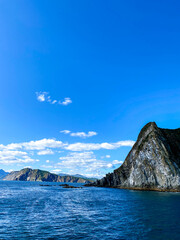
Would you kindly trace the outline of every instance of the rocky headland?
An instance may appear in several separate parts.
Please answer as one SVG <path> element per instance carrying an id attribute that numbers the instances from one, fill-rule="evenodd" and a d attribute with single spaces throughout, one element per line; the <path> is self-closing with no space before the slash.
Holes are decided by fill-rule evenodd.
<path id="1" fill-rule="evenodd" d="M 37 169 L 26 168 L 19 171 L 14 171 L 10 173 L 3 178 L 3 180 L 12 181 L 32 181 L 51 182 L 61 182 L 80 183 L 92 183 L 93 181 L 91 180 L 78 177 L 70 176 L 71 175 L 64 176 L 60 176 L 56 174 L 50 173 L 50 172 Z"/>
<path id="2" fill-rule="evenodd" d="M 143 190 L 166 191 L 180 191 L 180 129 L 165 129 L 157 127 L 156 122 L 151 122 L 144 126 L 140 133 L 136 142 L 129 153 L 124 162 L 121 166 L 112 173 L 108 174 L 103 178 L 90 185 L 101 187 L 113 187 L 127 189 Z"/>

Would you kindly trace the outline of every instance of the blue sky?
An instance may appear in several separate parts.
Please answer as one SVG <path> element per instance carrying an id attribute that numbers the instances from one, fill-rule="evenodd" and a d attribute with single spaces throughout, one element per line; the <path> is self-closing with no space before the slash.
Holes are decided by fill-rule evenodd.
<path id="1" fill-rule="evenodd" d="M 179 128 L 180 116 L 180 28 L 179 1 L 108 1 L 38 0 L 0 0 L 0 121 L 0 168 L 7 170 L 18 170 L 27 166 L 44 169 L 54 172 L 78 173 L 87 175 L 100 177 L 121 165 L 135 140 L 141 128 L 149 121 L 156 121 L 159 127 L 172 128 Z M 65 133 L 63 130 L 71 131 Z"/>

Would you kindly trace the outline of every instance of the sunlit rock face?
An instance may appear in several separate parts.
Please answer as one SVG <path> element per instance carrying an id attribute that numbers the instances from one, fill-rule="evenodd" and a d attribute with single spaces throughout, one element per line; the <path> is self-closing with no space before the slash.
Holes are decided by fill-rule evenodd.
<path id="1" fill-rule="evenodd" d="M 62 182 L 81 183 L 89 183 L 94 182 L 91 180 L 77 177 L 66 175 L 68 176 L 60 176 L 56 174 L 50 173 L 50 172 L 37 169 L 34 169 L 26 168 L 19 171 L 13 171 L 3 178 L 3 180 L 10 181 L 39 181 L 44 182 L 42 181 L 49 182 Z"/>
<path id="2" fill-rule="evenodd" d="M 140 133 L 136 142 L 126 158 L 123 164 L 111 174 L 107 174 L 104 178 L 96 182 L 96 186 L 116 187 L 145 190 L 172 191 L 180 191 L 180 129 L 176 129 L 174 130 L 158 128 L 155 122 L 150 122 L 142 129 Z"/>

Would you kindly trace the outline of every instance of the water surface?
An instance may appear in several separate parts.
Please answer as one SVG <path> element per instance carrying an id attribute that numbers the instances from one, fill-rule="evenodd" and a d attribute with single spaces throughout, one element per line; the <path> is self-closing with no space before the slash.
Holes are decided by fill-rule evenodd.
<path id="1" fill-rule="evenodd" d="M 40 186 L 41 183 L 35 182 L 12 182 L 0 181 L 0 239 L 64 239 L 68 240 L 81 239 L 97 239 L 97 240 L 122 239 L 180 239 L 180 230 L 179 226 L 180 218 L 180 193 L 170 193 L 150 192 L 103 188 L 97 188 L 93 187 L 78 189 L 65 189 L 61 187 L 56 183 L 49 183 L 55 186 Z"/>

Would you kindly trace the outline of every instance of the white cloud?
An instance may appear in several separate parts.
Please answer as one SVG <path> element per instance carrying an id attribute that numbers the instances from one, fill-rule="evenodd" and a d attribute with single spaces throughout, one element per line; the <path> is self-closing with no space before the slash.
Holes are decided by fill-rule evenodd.
<path id="1" fill-rule="evenodd" d="M 133 146 L 135 142 L 130 140 L 125 141 L 121 141 L 113 143 L 106 143 L 108 142 L 100 143 L 83 143 L 79 142 L 70 144 L 62 142 L 52 138 L 44 138 L 44 139 L 33 141 L 18 143 L 11 143 L 7 145 L 0 145 L 0 150 L 23 150 L 21 149 L 28 150 L 37 150 L 41 151 L 37 154 L 42 155 L 46 153 L 51 154 L 53 153 L 51 149 L 52 148 L 59 148 L 71 151 L 87 151 L 105 149 L 113 150 L 124 146 L 132 147 Z M 110 155 L 106 155 L 106 158 L 109 158 Z M 31 152 L 31 155 L 33 155 L 33 152 Z"/>
<path id="2" fill-rule="evenodd" d="M 67 97 L 65 98 L 61 101 L 54 99 L 56 100 L 52 100 L 51 97 L 48 92 L 36 92 L 36 96 L 38 101 L 41 102 L 48 102 L 52 104 L 58 104 L 66 106 L 70 104 L 71 102 L 72 104 L 72 102 L 71 98 Z"/>
<path id="3" fill-rule="evenodd" d="M 38 92 L 40 93 L 36 93 L 37 96 L 37 100 L 41 102 L 42 102 L 46 101 L 46 97 L 48 93 L 46 92 Z"/>
<path id="4" fill-rule="evenodd" d="M 58 141 L 54 139 L 47 139 L 45 138 L 40 140 L 27 142 L 19 143 L 12 143 L 5 146 L 3 145 L 0 146 L 2 150 L 3 149 L 7 149 L 12 150 L 18 149 L 33 150 L 43 150 L 47 148 L 61 148 L 65 145 L 67 145 L 68 144 L 64 144 L 60 141 Z"/>
<path id="5" fill-rule="evenodd" d="M 72 132 L 68 130 L 63 130 L 59 132 L 61 133 L 68 134 L 73 137 L 87 138 L 90 137 L 97 135 L 97 132 L 91 131 L 87 132 L 89 133 L 81 132 Z"/>
<path id="6" fill-rule="evenodd" d="M 124 161 L 114 160 L 113 160 L 112 164 L 116 165 L 117 164 L 122 164 L 123 162 Z"/>
<path id="7" fill-rule="evenodd" d="M 112 163 L 108 163 L 107 166 L 108 168 L 112 168 L 113 166 L 113 164 Z"/>
<path id="8" fill-rule="evenodd" d="M 43 168 L 47 169 L 52 168 L 54 167 L 51 165 L 41 165 L 41 168 L 45 169 Z"/>
<path id="9" fill-rule="evenodd" d="M 30 158 L 27 154 L 26 152 L 18 151 L 2 150 L 4 151 L 0 151 L 0 164 L 7 164 L 24 163 L 33 162 L 38 161 L 38 160 Z"/>
<path id="10" fill-rule="evenodd" d="M 61 148 L 65 145 L 60 141 L 56 141 L 55 139 L 47 139 L 45 138 L 41 140 L 27 142 L 22 144 L 23 147 L 28 150 L 42 150 L 46 148 Z"/>
<path id="11" fill-rule="evenodd" d="M 60 131 L 60 133 L 68 134 L 72 131 L 67 130 L 64 130 Z"/>
<path id="12" fill-rule="evenodd" d="M 100 143 L 83 143 L 79 142 L 71 144 L 65 143 L 62 142 L 55 139 L 48 139 L 44 138 L 44 139 L 33 141 L 18 143 L 13 143 L 6 145 L 0 145 L 0 150 L 17 150 L 21 149 L 28 150 L 45 150 L 50 152 L 51 150 L 49 149 L 54 148 L 59 148 L 68 150 L 73 151 L 88 151 L 95 150 L 106 149 L 111 150 L 119 148 L 123 146 L 127 146 L 131 147 L 133 146 L 135 142 L 130 140 L 124 141 L 120 141 L 113 143 L 106 143 L 108 142 Z M 109 156 L 111 155 L 107 155 L 105 156 Z"/>
<path id="13" fill-rule="evenodd" d="M 9 169 L 5 171 L 9 173 L 14 171 L 14 169 Z"/>
<path id="14" fill-rule="evenodd" d="M 134 141 L 120 141 L 113 143 L 104 142 L 102 143 L 84 143 L 78 142 L 70 144 L 68 143 L 64 143 L 55 139 L 49 138 L 50 139 L 44 138 L 44 139 L 33 141 L 18 143 L 13 143 L 6 145 L 0 144 L 0 164 L 16 164 L 16 167 L 25 164 L 38 162 L 38 159 L 33 159 L 32 156 L 36 154 L 40 156 L 42 155 L 53 154 L 54 152 L 58 153 L 58 152 L 62 153 L 61 149 L 71 151 L 65 156 L 60 156 L 58 164 L 56 161 L 49 164 L 50 160 L 42 160 L 48 164 L 46 165 L 40 165 L 44 168 L 55 169 L 54 172 L 58 172 L 57 169 L 62 169 L 66 174 L 69 170 L 69 174 L 75 174 L 79 173 L 88 176 L 103 176 L 107 171 L 108 168 L 110 172 L 117 165 L 122 163 L 122 161 L 116 160 L 110 162 L 110 155 L 104 155 L 103 159 L 98 159 L 93 152 L 93 150 L 100 150 L 107 149 L 111 150 L 116 149 L 123 146 L 133 146 Z M 64 130 L 65 132 L 70 131 L 68 130 Z"/>
<path id="15" fill-rule="evenodd" d="M 66 99 L 65 97 L 63 101 L 59 101 L 58 103 L 65 106 L 71 104 L 72 102 L 72 100 L 68 97 L 66 97 Z"/>
<path id="16" fill-rule="evenodd" d="M 96 159 L 94 155 L 93 156 L 93 152 L 82 152 L 78 153 L 74 152 L 73 153 L 69 153 L 68 155 L 64 157 L 60 157 L 59 159 L 64 161 L 60 163 L 57 165 L 62 165 L 62 163 L 66 165 L 67 166 L 71 165 L 72 164 L 80 164 L 80 162 L 82 166 L 82 164 L 84 165 L 88 163 L 86 162 L 92 162 L 96 161 Z"/>
<path id="17" fill-rule="evenodd" d="M 54 169 L 50 172 L 57 174 L 63 171 L 60 169 Z"/>
<path id="18" fill-rule="evenodd" d="M 9 156 L 13 157 L 14 156 L 23 157 L 27 156 L 27 153 L 22 151 L 17 151 L 3 150 L 4 151 L 0 151 L 0 157 Z"/>
<path id="19" fill-rule="evenodd" d="M 55 153 L 50 149 L 46 149 L 41 151 L 40 151 L 36 154 L 41 155 L 51 155 Z"/>
<path id="20" fill-rule="evenodd" d="M 82 132 L 71 133 L 70 135 L 76 137 L 78 137 L 85 138 L 97 135 L 97 133 L 93 131 L 89 131 L 88 133 Z"/>
<path id="21" fill-rule="evenodd" d="M 126 140 L 128 141 L 121 141 L 114 143 L 106 143 L 108 142 L 102 143 L 79 143 L 81 142 L 77 143 L 69 144 L 70 145 L 63 147 L 67 150 L 74 151 L 84 151 L 95 150 L 106 149 L 113 150 L 111 149 L 116 149 L 123 146 L 128 146 L 132 147 L 133 146 L 135 142 L 130 140 Z"/>
<path id="22" fill-rule="evenodd" d="M 71 136 L 75 137 L 86 138 L 91 137 L 97 135 L 97 132 L 93 131 L 89 131 L 88 133 L 82 132 L 72 132 L 69 130 L 64 130 L 60 131 L 61 133 L 68 134 Z"/>
<path id="23" fill-rule="evenodd" d="M 110 162 L 105 161 L 101 160 L 98 160 L 92 151 L 87 151 L 89 152 L 72 152 L 67 154 L 67 156 L 62 157 L 58 158 L 61 160 L 57 165 L 64 169 L 69 169 L 69 174 L 73 174 L 80 173 L 84 175 L 101 176 L 103 176 L 103 171 L 109 168 L 112 168 L 113 166 L 114 165 Z"/>

